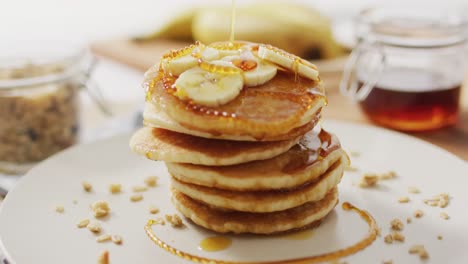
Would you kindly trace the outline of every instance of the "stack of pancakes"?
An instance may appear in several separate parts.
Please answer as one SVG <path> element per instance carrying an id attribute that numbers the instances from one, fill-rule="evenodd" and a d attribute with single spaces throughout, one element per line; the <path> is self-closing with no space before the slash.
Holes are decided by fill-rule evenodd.
<path id="1" fill-rule="evenodd" d="M 218 232 L 269 234 L 317 226 L 327 214 L 331 212 L 338 202 L 337 186 L 349 161 L 337 138 L 316 125 L 319 121 L 322 107 L 327 103 L 321 82 L 304 78 L 289 71 L 282 70 L 268 83 L 255 87 L 242 90 L 236 98 L 228 103 L 217 107 L 201 106 L 176 98 L 166 86 L 172 80 L 158 66 L 148 71 L 145 84 L 149 93 L 144 114 L 145 127 L 136 132 L 130 142 L 131 148 L 136 152 L 150 159 L 164 161 L 172 178 L 172 201 L 180 212 L 195 223 L 208 229 Z"/>

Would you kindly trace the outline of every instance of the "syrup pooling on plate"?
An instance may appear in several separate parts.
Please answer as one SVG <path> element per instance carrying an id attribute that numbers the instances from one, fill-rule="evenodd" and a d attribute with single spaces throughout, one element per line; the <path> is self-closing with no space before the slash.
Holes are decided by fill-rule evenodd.
<path id="1" fill-rule="evenodd" d="M 179 250 L 163 241 L 153 232 L 152 227 L 153 225 L 157 225 L 157 222 L 153 220 L 149 220 L 145 227 L 145 230 L 147 234 L 153 242 L 163 249 L 176 256 L 198 263 L 225 264 L 283 264 L 318 263 L 336 260 L 356 253 L 364 249 L 373 243 L 377 237 L 378 231 L 378 227 L 374 218 L 366 211 L 358 208 L 348 202 L 344 202 L 342 205 L 342 210 L 356 212 L 368 225 L 368 232 L 366 236 L 355 244 L 345 248 L 322 254 L 300 258 L 290 259 L 275 261 L 263 261 L 258 262 L 246 261 L 229 261 L 219 260 L 198 256 Z"/>
<path id="2" fill-rule="evenodd" d="M 232 243 L 232 239 L 222 236 L 212 236 L 204 239 L 199 243 L 199 249 L 210 252 L 217 251 L 225 250 L 225 249 L 229 248 Z"/>

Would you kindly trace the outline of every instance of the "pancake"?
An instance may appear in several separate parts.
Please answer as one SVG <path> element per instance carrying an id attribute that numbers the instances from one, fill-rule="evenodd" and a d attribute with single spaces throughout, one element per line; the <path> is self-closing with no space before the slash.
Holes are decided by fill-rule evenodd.
<path id="1" fill-rule="evenodd" d="M 205 138 L 221 139 L 237 141 L 259 141 L 259 139 L 248 135 L 237 135 L 221 134 L 217 132 L 212 132 L 200 131 L 193 127 L 188 126 L 188 127 L 183 126 L 170 118 L 167 114 L 154 104 L 146 103 L 143 115 L 144 117 L 144 126 L 161 128 L 177 132 Z M 321 117 L 319 104 L 315 108 L 310 111 L 316 111 L 314 119 L 310 122 L 291 130 L 284 134 L 276 135 L 275 136 L 271 135 L 261 138 L 260 141 L 279 141 L 291 139 L 304 134 L 311 130 L 317 124 Z"/>
<path id="2" fill-rule="evenodd" d="M 189 101 L 183 101 L 173 95 L 173 85 L 175 78 L 164 74 L 159 78 L 150 78 L 144 85 L 148 87 L 149 103 L 158 108 L 156 112 L 163 111 L 171 119 L 185 128 L 215 135 L 229 135 L 231 140 L 240 137 L 247 137 L 251 140 L 276 140 L 280 137 L 287 134 L 292 130 L 305 125 L 315 119 L 321 108 L 326 104 L 326 100 L 321 82 L 314 81 L 289 72 L 278 71 L 277 75 L 267 83 L 259 86 L 243 89 L 237 97 L 231 101 L 218 107 L 210 107 L 197 105 Z M 147 115 L 149 111 L 145 111 L 146 124 L 151 124 L 155 119 Z M 146 76 L 153 76 L 156 74 L 149 74 Z"/>
<path id="3" fill-rule="evenodd" d="M 334 135 L 330 134 L 331 140 L 330 144 L 324 145 L 321 141 L 319 135 L 316 131 L 309 131 L 299 143 L 284 153 L 270 159 L 259 161 L 253 161 L 241 164 L 228 166 L 207 166 L 190 164 L 174 163 L 166 163 L 169 173 L 174 177 L 180 181 L 197 185 L 237 191 L 267 190 L 274 189 L 288 189 L 293 188 L 314 180 L 322 175 L 330 166 L 341 158 L 347 158 L 346 153 L 341 149 L 339 141 Z M 320 161 L 316 163 L 318 150 L 322 147 L 321 152 Z"/>
<path id="4" fill-rule="evenodd" d="M 337 188 L 332 188 L 322 200 L 315 202 L 310 202 L 288 210 L 270 213 L 251 213 L 219 210 L 194 200 L 180 192 L 176 190 L 172 189 L 172 200 L 177 209 L 186 217 L 190 219 L 196 224 L 211 230 L 221 233 L 229 233 L 227 232 L 237 233 L 273 234 L 305 228 L 318 226 L 325 216 L 327 216 L 334 208 L 338 202 L 338 195 Z"/>
<path id="5" fill-rule="evenodd" d="M 299 206 L 305 203 L 321 200 L 326 194 L 329 191 L 337 185 L 340 181 L 347 163 L 341 159 L 331 166 L 321 177 L 314 181 L 294 189 L 286 190 L 258 191 L 237 191 L 225 190 L 184 183 L 172 177 L 172 187 L 178 191 L 183 193 L 191 198 L 209 205 L 225 209 L 246 212 L 254 212 L 259 213 L 280 211 Z"/>
<path id="6" fill-rule="evenodd" d="M 265 142 L 241 141 L 235 141 L 208 139 L 170 131 L 164 129 L 144 127 L 137 131 L 132 137 L 130 141 L 130 145 L 133 151 L 154 160 L 161 160 L 167 162 L 189 163 L 213 166 L 220 166 L 236 164 L 257 160 L 269 159 L 287 151 L 300 140 L 300 136 L 290 140 Z"/>

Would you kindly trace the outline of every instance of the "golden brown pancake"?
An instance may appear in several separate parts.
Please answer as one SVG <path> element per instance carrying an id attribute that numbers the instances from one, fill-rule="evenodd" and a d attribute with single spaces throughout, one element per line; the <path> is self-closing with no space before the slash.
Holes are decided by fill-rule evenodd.
<path id="1" fill-rule="evenodd" d="M 160 160 L 168 162 L 188 163 L 206 165 L 220 166 L 236 164 L 257 160 L 269 159 L 287 151 L 300 140 L 300 136 L 290 140 L 265 142 L 241 141 L 233 141 L 202 138 L 163 129 L 144 127 L 135 133 L 130 140 L 130 145 L 133 151 L 154 160 Z"/>
<path id="2" fill-rule="evenodd" d="M 241 233 L 270 234 L 289 231 L 306 227 L 319 225 L 322 219 L 332 211 L 338 202 L 338 195 L 337 188 L 332 188 L 321 201 L 311 202 L 283 211 L 268 213 L 253 213 L 219 210 L 199 202 L 191 198 L 176 190 L 172 189 L 172 200 L 178 210 L 186 217 L 190 219 L 196 224 L 211 230 L 221 233 Z"/>
<path id="3" fill-rule="evenodd" d="M 320 110 L 326 103 L 322 83 L 313 81 L 288 72 L 278 71 L 277 75 L 266 84 L 242 90 L 235 99 L 223 105 L 216 107 L 209 107 L 197 105 L 189 101 L 183 101 L 173 95 L 174 91 L 172 86 L 176 78 L 164 74 L 159 78 L 151 79 L 144 85 L 148 86 L 150 103 L 157 107 L 178 124 L 188 129 L 199 131 L 214 135 L 229 135 L 233 138 L 240 137 L 247 137 L 257 140 L 274 140 L 279 136 L 288 134 L 292 130 L 302 126 L 315 119 Z M 145 114 L 146 123 L 150 124 L 152 119 Z M 154 76 L 153 73 L 146 76 Z"/>
<path id="4" fill-rule="evenodd" d="M 256 191 L 233 191 L 201 186 L 182 182 L 172 177 L 172 187 L 177 190 L 194 199 L 212 206 L 230 210 L 259 213 L 280 211 L 296 207 L 308 202 L 318 201 L 324 197 L 326 193 L 336 186 L 340 181 L 347 163 L 345 160 L 339 160 L 334 164 L 319 178 L 313 182 L 307 183 L 297 188 L 286 190 Z"/>
<path id="5" fill-rule="evenodd" d="M 330 144 L 323 144 L 317 131 L 310 131 L 301 139 L 299 143 L 284 153 L 270 159 L 227 166 L 208 166 L 178 163 L 166 163 L 169 173 L 180 181 L 197 185 L 237 191 L 246 191 L 278 189 L 288 189 L 293 188 L 314 180 L 322 175 L 330 166 L 341 158 L 347 159 L 346 153 L 340 148 L 340 144 L 338 140 L 335 136 L 324 131 L 320 131 L 320 133 L 327 133 L 331 140 Z M 318 152 L 322 153 L 321 154 L 318 161 Z"/>
<path id="6" fill-rule="evenodd" d="M 171 119 L 167 114 L 154 104 L 146 103 L 145 109 L 143 114 L 144 118 L 144 125 L 148 127 L 155 127 L 200 137 L 217 139 L 221 139 L 239 141 L 259 141 L 259 140 L 249 135 L 236 135 L 213 133 L 204 131 L 200 131 L 195 128 L 183 126 Z M 260 141 L 277 141 L 288 140 L 304 134 L 311 130 L 319 121 L 321 117 L 320 110 L 317 105 L 318 112 L 315 113 L 314 119 L 310 122 L 295 128 L 284 134 L 265 137 Z M 314 111 L 315 109 L 310 110 Z"/>

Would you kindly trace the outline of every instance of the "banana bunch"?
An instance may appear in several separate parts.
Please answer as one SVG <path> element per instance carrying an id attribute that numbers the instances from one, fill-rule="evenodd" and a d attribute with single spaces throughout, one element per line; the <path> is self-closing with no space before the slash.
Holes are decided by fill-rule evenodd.
<path id="1" fill-rule="evenodd" d="M 245 86 L 250 87 L 264 84 L 274 78 L 279 67 L 295 72 L 304 77 L 318 81 L 318 72 L 314 65 L 280 49 L 267 45 L 242 44 L 241 48 L 229 48 L 230 43 L 224 41 L 223 46 L 218 43 L 213 45 L 205 46 L 200 43 L 189 50 L 185 50 L 187 54 L 173 57 L 164 58 L 161 62 L 161 66 L 165 72 L 177 77 L 174 85 L 176 89 L 174 95 L 183 100 L 191 100 L 197 104 L 215 107 L 226 103 L 236 98 Z"/>
<path id="2" fill-rule="evenodd" d="M 236 8 L 235 33 L 235 39 L 261 43 L 267 43 L 307 59 L 330 59 L 342 55 L 345 51 L 335 41 L 332 35 L 330 21 L 316 10 L 306 6 L 284 3 L 264 2 Z M 207 44 L 221 41 L 225 41 L 229 39 L 232 11 L 230 7 L 208 7 L 189 10 L 174 18 L 171 23 L 151 34 L 137 39 L 143 41 L 161 38 L 192 41 L 197 40 Z"/>

